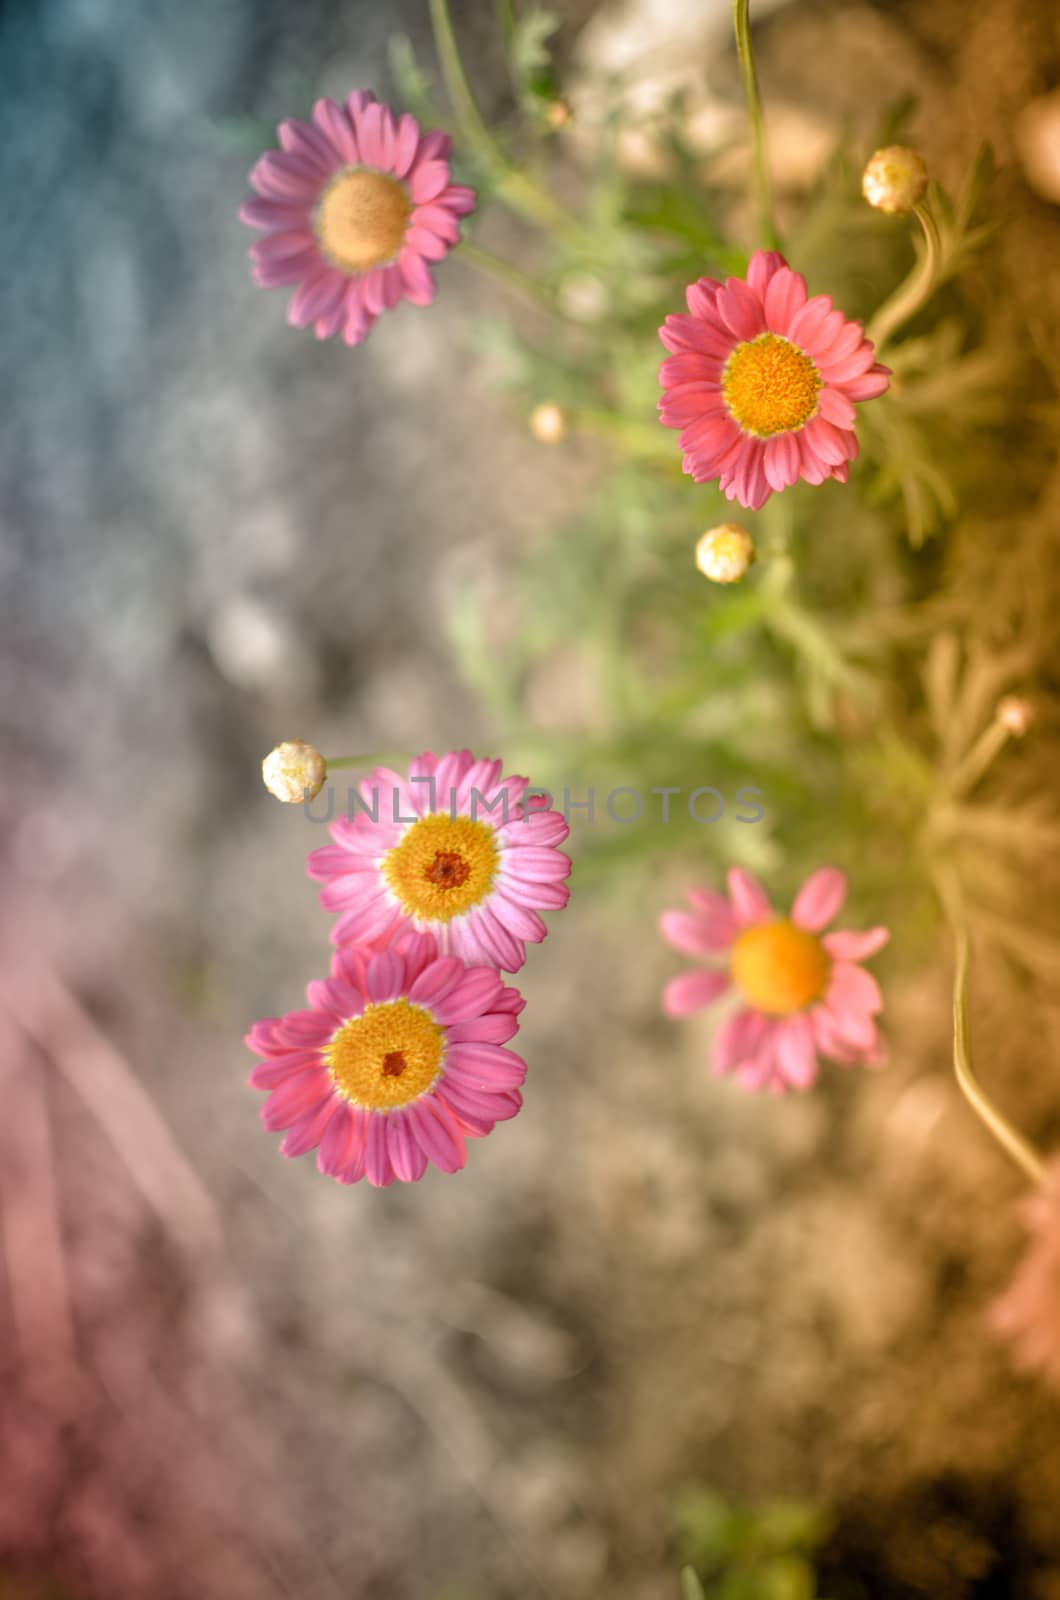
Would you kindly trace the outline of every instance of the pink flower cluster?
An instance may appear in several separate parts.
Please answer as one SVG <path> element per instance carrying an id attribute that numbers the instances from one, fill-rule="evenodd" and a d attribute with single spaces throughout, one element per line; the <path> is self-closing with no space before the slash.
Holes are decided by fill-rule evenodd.
<path id="1" fill-rule="evenodd" d="M 292 1158 L 316 1148 L 318 1169 L 344 1183 L 417 1181 L 430 1163 L 448 1173 L 465 1165 L 467 1139 L 480 1138 L 519 1112 L 526 1065 L 507 1045 L 516 1033 L 524 1000 L 501 976 L 523 966 L 526 944 L 540 942 L 548 931 L 540 913 L 566 905 L 571 859 L 558 848 L 569 832 L 563 815 L 535 806 L 525 777 L 502 778 L 500 761 L 480 761 L 466 750 L 415 759 L 406 776 L 379 767 L 360 785 L 364 809 L 331 825 L 333 844 L 311 852 L 308 872 L 323 883 L 323 906 L 341 913 L 332 933 L 335 950 L 328 977 L 307 986 L 308 1008 L 255 1023 L 245 1041 L 260 1060 L 249 1076 L 251 1085 L 268 1093 L 261 1117 L 270 1131 L 286 1130 L 280 1152 Z"/>

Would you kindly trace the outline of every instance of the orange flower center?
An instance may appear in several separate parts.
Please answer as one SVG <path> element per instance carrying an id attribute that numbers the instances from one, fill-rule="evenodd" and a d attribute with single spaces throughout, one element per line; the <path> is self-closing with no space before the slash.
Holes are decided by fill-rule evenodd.
<path id="1" fill-rule="evenodd" d="M 325 188 L 319 200 L 315 221 L 316 236 L 322 251 L 333 265 L 352 275 L 394 259 L 401 249 L 411 208 L 407 193 L 399 181 L 382 173 L 360 169 L 345 169 L 337 174 Z"/>
<path id="2" fill-rule="evenodd" d="M 730 412 L 745 432 L 761 438 L 800 428 L 816 414 L 818 393 L 822 386 L 822 379 L 811 359 L 787 339 L 770 332 L 738 345 L 727 361 L 722 378 L 723 393 Z"/>
<path id="3" fill-rule="evenodd" d="M 446 922 L 464 913 L 487 896 L 500 858 L 493 829 L 482 821 L 433 813 L 414 823 L 383 859 L 382 871 L 392 891 L 410 916 L 429 922 Z"/>
<path id="4" fill-rule="evenodd" d="M 822 995 L 830 972 L 829 959 L 817 937 L 785 920 L 745 928 L 736 938 L 732 947 L 730 961 L 733 981 L 751 1007 L 768 1015 L 784 1016 L 800 1010 Z"/>
<path id="5" fill-rule="evenodd" d="M 324 1059 L 337 1090 L 352 1104 L 365 1109 L 386 1110 L 407 1104 L 425 1092 L 437 1077 L 443 1054 L 443 1031 L 422 1008 L 403 999 L 369 1006 L 361 1016 L 343 1023 L 324 1050 Z"/>

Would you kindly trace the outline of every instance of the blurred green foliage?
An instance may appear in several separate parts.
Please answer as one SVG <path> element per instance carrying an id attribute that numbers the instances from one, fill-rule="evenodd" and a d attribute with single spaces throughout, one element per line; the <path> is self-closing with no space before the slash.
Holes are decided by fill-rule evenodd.
<path id="1" fill-rule="evenodd" d="M 693 1485 L 682 1490 L 677 1499 L 676 1516 L 682 1562 L 682 1600 L 824 1600 L 819 1596 L 814 1568 L 814 1555 L 831 1533 L 831 1518 L 817 1507 L 789 1501 L 775 1501 L 755 1509 L 734 1506 L 708 1487 Z"/>

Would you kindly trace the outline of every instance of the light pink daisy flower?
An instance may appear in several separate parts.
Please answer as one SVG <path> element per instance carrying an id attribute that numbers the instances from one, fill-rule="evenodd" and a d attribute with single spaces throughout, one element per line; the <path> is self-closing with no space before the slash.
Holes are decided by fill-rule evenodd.
<path id="1" fill-rule="evenodd" d="M 1030 1236 L 1030 1243 L 1005 1294 L 992 1307 L 991 1320 L 996 1331 L 1010 1341 L 1017 1365 L 1044 1376 L 1054 1388 L 1060 1390 L 1060 1158 L 1054 1158 L 1047 1167 L 1041 1184 L 1026 1202 L 1024 1213 Z"/>
<path id="2" fill-rule="evenodd" d="M 698 1010 L 732 989 L 740 1005 L 718 1028 L 714 1043 L 714 1071 L 735 1074 L 747 1089 L 777 1092 L 808 1088 L 817 1078 L 819 1053 L 842 1063 L 879 1064 L 884 1056 L 873 1017 L 883 1006 L 877 981 L 857 964 L 882 948 L 889 936 L 887 930 L 821 932 L 840 911 L 848 890 L 845 875 L 836 868 L 821 868 L 808 878 L 797 895 L 789 918 L 777 916 L 758 881 L 741 868 L 728 871 L 729 896 L 705 889 L 688 890 L 693 911 L 667 910 L 660 918 L 660 930 L 668 942 L 683 953 L 724 959 L 724 966 L 682 973 L 667 984 L 662 1000 L 665 1014 L 677 1018 Z"/>
<path id="3" fill-rule="evenodd" d="M 535 803 L 525 777 L 502 778 L 500 760 L 476 760 L 466 748 L 438 758 L 429 752 L 412 761 L 407 778 L 381 767 L 360 784 L 361 806 L 329 827 L 334 844 L 313 851 L 308 858 L 309 876 L 324 882 L 320 900 L 327 910 L 341 913 L 331 935 L 335 943 L 375 941 L 404 925 L 434 934 L 442 951 L 513 973 L 524 964 L 526 944 L 542 941 L 548 930 L 539 912 L 567 905 L 570 858 L 558 849 L 570 830 L 564 817 Z"/>
<path id="4" fill-rule="evenodd" d="M 514 1117 L 519 1110 L 526 1063 L 503 1045 L 516 1033 L 524 999 L 492 969 L 468 966 L 455 956 L 440 956 L 430 935 L 405 934 L 385 951 L 351 944 L 335 951 L 329 978 L 307 986 L 310 1009 L 255 1023 L 245 1041 L 264 1060 L 249 1074 L 251 1086 L 270 1092 L 260 1114 L 269 1131 L 287 1130 L 279 1150 L 291 1158 L 317 1147 L 318 1170 L 347 1184 L 365 1178 L 374 1186 L 421 1179 L 429 1162 L 447 1173 L 461 1169 L 466 1161 L 465 1139 L 486 1136 L 496 1123 Z"/>
<path id="5" fill-rule="evenodd" d="M 397 116 L 368 92 L 353 92 L 342 108 L 327 98 L 316 101 L 310 122 L 289 118 L 277 128 L 281 149 L 263 154 L 248 178 L 258 197 L 241 205 L 241 221 L 266 233 L 251 249 L 256 283 L 264 287 L 299 284 L 288 309 L 288 321 L 299 328 L 312 324 L 319 339 L 341 333 L 349 346 L 362 342 L 380 313 L 406 299 L 419 306 L 432 303 L 435 287 L 430 264 L 443 258 L 460 238 L 459 218 L 475 208 L 474 190 L 450 183 L 450 137 L 440 132 L 423 133 L 412 115 Z"/>
<path id="6" fill-rule="evenodd" d="M 668 315 L 659 337 L 672 355 L 661 364 L 660 379 L 665 391 L 658 405 L 664 425 L 682 429 L 683 470 L 698 483 L 717 479 L 727 498 L 757 511 L 774 491 L 784 490 L 800 478 L 817 485 L 831 477 L 845 482 L 857 450 L 854 402 L 876 397 L 887 389 L 890 370 L 874 361 L 874 351 L 859 322 L 848 321 L 824 294 L 808 299 L 806 281 L 775 251 L 758 251 L 751 257 L 745 281 L 731 276 L 724 284 L 704 277 L 686 290 L 690 315 Z"/>

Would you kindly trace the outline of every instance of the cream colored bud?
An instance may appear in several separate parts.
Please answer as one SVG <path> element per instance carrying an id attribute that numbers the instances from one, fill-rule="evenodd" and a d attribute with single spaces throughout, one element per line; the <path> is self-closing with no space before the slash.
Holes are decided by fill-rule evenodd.
<path id="1" fill-rule="evenodd" d="M 271 794 L 284 803 L 301 803 L 305 798 L 312 799 L 320 792 L 326 778 L 326 763 L 321 754 L 312 746 L 301 740 L 283 741 L 267 755 L 262 764 L 263 781 Z"/>
<path id="2" fill-rule="evenodd" d="M 572 118 L 572 109 L 569 102 L 562 98 L 558 98 L 549 103 L 544 113 L 545 121 L 550 128 L 557 130 L 567 126 Z"/>
<path id="3" fill-rule="evenodd" d="M 1013 736 L 1022 737 L 1029 729 L 1035 718 L 1035 711 L 1033 705 L 1025 696 L 1009 695 L 1002 698 L 998 703 L 996 710 L 997 721 Z"/>
<path id="4" fill-rule="evenodd" d="M 566 431 L 566 418 L 562 409 L 556 404 L 550 402 L 537 405 L 530 417 L 530 428 L 534 436 L 542 443 L 554 444 L 562 440 Z"/>
<path id="5" fill-rule="evenodd" d="M 862 194 L 870 205 L 889 214 L 900 214 L 910 212 L 923 197 L 928 181 L 927 167 L 920 153 L 911 147 L 894 145 L 877 150 L 866 165 L 862 179 Z"/>
<path id="6" fill-rule="evenodd" d="M 700 572 L 713 582 L 726 584 L 736 582 L 742 578 L 755 558 L 754 544 L 748 531 L 739 524 L 726 523 L 705 532 L 698 541 L 696 548 L 696 564 Z"/>

